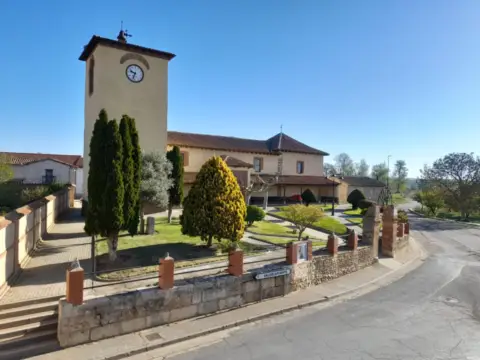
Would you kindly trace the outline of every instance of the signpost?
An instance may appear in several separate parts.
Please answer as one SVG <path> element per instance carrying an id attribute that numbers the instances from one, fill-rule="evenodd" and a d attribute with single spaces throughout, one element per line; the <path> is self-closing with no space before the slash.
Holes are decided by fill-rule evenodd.
<path id="1" fill-rule="evenodd" d="M 271 270 L 267 272 L 256 273 L 255 278 L 257 280 L 265 279 L 269 278 L 282 276 L 290 274 L 290 268 L 283 268 L 281 269 Z"/>

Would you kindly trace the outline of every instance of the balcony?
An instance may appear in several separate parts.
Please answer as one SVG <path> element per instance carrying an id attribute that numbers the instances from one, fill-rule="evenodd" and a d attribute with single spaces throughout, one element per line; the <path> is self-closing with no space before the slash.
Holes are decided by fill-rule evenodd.
<path id="1" fill-rule="evenodd" d="M 56 176 L 52 176 L 46 175 L 48 176 L 43 175 L 45 176 L 42 176 L 42 184 L 51 184 L 56 182 Z"/>

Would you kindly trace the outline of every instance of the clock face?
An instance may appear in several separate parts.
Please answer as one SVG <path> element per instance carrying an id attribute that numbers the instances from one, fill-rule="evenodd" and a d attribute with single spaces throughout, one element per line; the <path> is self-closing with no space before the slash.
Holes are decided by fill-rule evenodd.
<path id="1" fill-rule="evenodd" d="M 143 79 L 144 75 L 143 71 L 141 67 L 135 64 L 131 64 L 133 65 L 129 65 L 126 69 L 126 75 L 129 80 L 135 83 L 141 82 Z"/>

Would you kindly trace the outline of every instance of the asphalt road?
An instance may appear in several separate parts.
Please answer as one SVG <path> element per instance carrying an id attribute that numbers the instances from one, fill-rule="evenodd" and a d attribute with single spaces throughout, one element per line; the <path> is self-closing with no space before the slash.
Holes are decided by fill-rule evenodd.
<path id="1" fill-rule="evenodd" d="M 270 319 L 238 329 L 221 341 L 172 357 L 176 360 L 232 360 L 265 359 L 287 360 L 296 359 L 343 359 L 465 359 L 472 360 L 480 358 L 480 228 L 466 226 L 462 224 L 411 217 L 413 234 L 430 254 L 421 266 L 393 284 L 357 298 L 332 305 L 309 308 Z"/>

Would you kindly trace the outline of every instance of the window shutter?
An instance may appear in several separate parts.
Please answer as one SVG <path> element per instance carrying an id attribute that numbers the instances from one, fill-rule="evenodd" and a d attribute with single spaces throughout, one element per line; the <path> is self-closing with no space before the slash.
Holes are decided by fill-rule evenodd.
<path id="1" fill-rule="evenodd" d="M 187 152 L 182 152 L 183 156 L 183 159 L 184 167 L 189 165 L 189 153 Z"/>
<path id="2" fill-rule="evenodd" d="M 260 158 L 260 169 L 262 172 L 263 168 L 263 158 Z"/>

